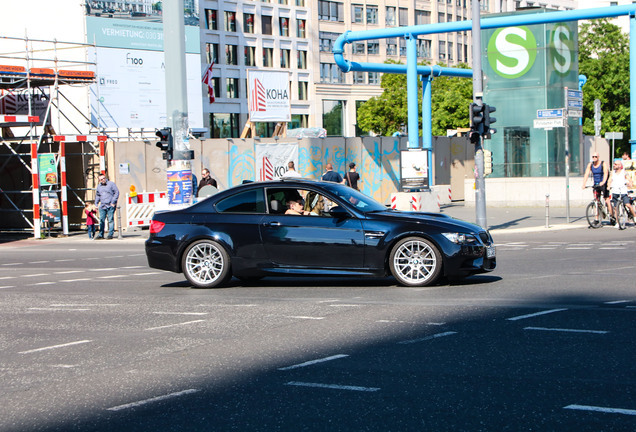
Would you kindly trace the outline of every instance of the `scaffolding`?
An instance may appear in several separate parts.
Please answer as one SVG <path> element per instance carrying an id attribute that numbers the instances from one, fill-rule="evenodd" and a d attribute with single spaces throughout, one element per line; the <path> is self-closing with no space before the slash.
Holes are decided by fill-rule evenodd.
<path id="1" fill-rule="evenodd" d="M 63 234 L 68 235 L 69 225 L 80 228 L 85 201 L 92 196 L 98 173 L 105 173 L 105 153 L 107 136 L 94 127 L 87 116 L 65 92 L 68 88 L 88 86 L 95 83 L 96 63 L 86 61 L 88 49 L 94 45 L 81 43 L 0 36 L 3 47 L 10 51 L 0 53 L 0 213 L 0 230 L 33 231 L 34 238 L 40 238 L 43 227 L 50 229 L 52 223 L 59 224 Z M 41 164 L 46 158 L 53 167 L 48 167 L 51 175 L 41 179 Z"/>

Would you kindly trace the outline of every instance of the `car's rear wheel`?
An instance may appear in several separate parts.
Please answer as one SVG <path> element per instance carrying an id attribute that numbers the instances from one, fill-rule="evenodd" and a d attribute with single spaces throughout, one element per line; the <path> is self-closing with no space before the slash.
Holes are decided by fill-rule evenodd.
<path id="1" fill-rule="evenodd" d="M 223 284 L 231 277 L 230 266 L 230 259 L 228 254 L 222 246 L 216 242 L 209 240 L 199 240 L 188 246 L 183 255 L 182 260 L 182 268 L 185 276 L 192 285 L 197 288 L 212 288 Z"/>
<path id="2" fill-rule="evenodd" d="M 428 240 L 417 237 L 408 237 L 398 242 L 393 248 L 391 252 L 389 261 L 391 272 L 400 284 L 407 286 L 419 287 L 428 285 L 432 283 L 439 277 L 442 266 L 442 262 L 440 253 L 436 246 Z"/>

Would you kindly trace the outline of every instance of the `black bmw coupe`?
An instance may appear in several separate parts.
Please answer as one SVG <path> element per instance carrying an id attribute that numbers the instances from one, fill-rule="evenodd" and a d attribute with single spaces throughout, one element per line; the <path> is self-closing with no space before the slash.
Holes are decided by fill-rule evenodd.
<path id="1" fill-rule="evenodd" d="M 265 276 L 364 276 L 381 277 L 391 274 L 402 285 L 416 287 L 432 284 L 442 275 L 458 277 L 495 270 L 496 262 L 495 247 L 489 233 L 478 226 L 436 213 L 408 212 L 392 210 L 363 194 L 342 184 L 296 179 L 285 179 L 277 181 L 248 183 L 225 190 L 184 209 L 155 213 L 150 226 L 150 235 L 145 245 L 149 267 L 182 273 L 195 288 L 210 288 L 220 286 L 234 276 L 242 280 L 256 280 Z"/>

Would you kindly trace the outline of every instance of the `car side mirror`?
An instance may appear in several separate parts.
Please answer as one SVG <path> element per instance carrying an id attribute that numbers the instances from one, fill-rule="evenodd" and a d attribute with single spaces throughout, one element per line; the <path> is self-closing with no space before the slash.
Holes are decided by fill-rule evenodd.
<path id="1" fill-rule="evenodd" d="M 332 207 L 329 211 L 329 214 L 334 218 L 342 219 L 350 217 L 350 215 L 347 210 L 340 206 L 334 206 L 336 207 Z"/>

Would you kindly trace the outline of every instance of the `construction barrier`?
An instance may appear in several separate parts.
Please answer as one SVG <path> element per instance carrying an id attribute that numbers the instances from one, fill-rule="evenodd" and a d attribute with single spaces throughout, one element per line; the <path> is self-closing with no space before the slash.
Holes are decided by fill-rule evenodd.
<path id="1" fill-rule="evenodd" d="M 156 203 L 161 199 L 166 198 L 166 192 L 142 192 L 132 196 L 126 193 L 126 218 L 128 227 L 140 227 L 149 226 L 156 209 Z"/>
<path id="2" fill-rule="evenodd" d="M 398 210 L 416 212 L 440 212 L 440 207 L 438 201 L 438 195 L 435 191 L 412 192 L 400 192 L 391 194 L 391 209 Z"/>

